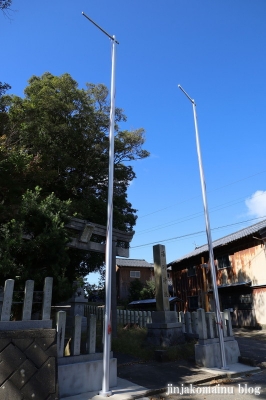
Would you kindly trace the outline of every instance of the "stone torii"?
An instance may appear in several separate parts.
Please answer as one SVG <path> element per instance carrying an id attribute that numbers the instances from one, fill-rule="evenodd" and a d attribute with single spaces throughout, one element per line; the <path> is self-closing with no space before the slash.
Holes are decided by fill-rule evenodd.
<path id="1" fill-rule="evenodd" d="M 106 226 L 101 225 L 73 217 L 72 216 L 66 226 L 73 234 L 71 241 L 68 245 L 71 247 L 92 252 L 97 252 L 105 254 L 106 248 Z M 115 338 L 117 334 L 117 314 L 116 309 L 117 305 L 116 294 L 116 256 L 129 258 L 129 244 L 131 241 L 135 232 L 133 231 L 129 232 L 125 232 L 117 229 L 113 229 L 113 242 L 112 277 L 111 281 L 112 283 L 111 298 L 112 320 L 112 333 Z M 95 241 L 96 238 L 99 241 Z"/>

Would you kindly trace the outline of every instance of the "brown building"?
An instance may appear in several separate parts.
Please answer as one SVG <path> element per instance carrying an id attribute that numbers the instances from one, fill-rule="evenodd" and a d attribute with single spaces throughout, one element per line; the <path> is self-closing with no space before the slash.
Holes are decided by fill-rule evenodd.
<path id="1" fill-rule="evenodd" d="M 266 243 L 266 220 L 263 221 L 217 240 L 213 241 L 213 246 L 216 270 L 218 291 L 221 310 L 226 309 L 230 309 L 233 323 L 236 326 L 266 326 L 266 251 L 265 247 Z M 208 311 L 214 311 L 211 273 L 208 262 L 209 260 L 208 245 L 204 245 L 195 249 L 195 250 L 183 257 L 168 264 L 172 268 L 174 292 L 176 296 L 182 299 L 184 303 L 178 303 L 182 311 L 193 311 L 200 307 Z"/>
<path id="2" fill-rule="evenodd" d="M 136 259 L 132 259 L 116 258 L 116 274 L 117 296 L 118 300 L 127 300 L 129 293 L 129 289 L 130 283 L 136 279 L 139 279 L 142 284 L 146 284 L 146 281 L 154 279 L 154 268 L 153 264 L 151 264 L 144 260 Z"/>

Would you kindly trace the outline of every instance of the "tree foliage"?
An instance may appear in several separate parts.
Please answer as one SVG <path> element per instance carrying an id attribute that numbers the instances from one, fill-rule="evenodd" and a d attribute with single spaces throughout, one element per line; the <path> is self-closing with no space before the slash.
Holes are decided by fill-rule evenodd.
<path id="1" fill-rule="evenodd" d="M 12 3 L 12 0 L 0 0 L 0 10 L 5 10 L 9 9 Z"/>
<path id="2" fill-rule="evenodd" d="M 150 281 L 146 281 L 146 283 L 140 292 L 140 299 L 143 300 L 147 299 L 151 299 L 155 298 L 155 281 L 153 280 L 148 280 Z"/>
<path id="3" fill-rule="evenodd" d="M 129 294 L 128 301 L 130 302 L 140 300 L 140 294 L 143 288 L 143 285 L 139 279 L 134 279 L 134 280 L 130 282 L 129 289 Z"/>
<path id="4" fill-rule="evenodd" d="M 57 77 L 47 72 L 41 76 L 32 76 L 24 92 L 24 97 L 4 94 L 10 87 L 6 83 L 0 85 L 0 218 L 2 236 L 5 244 L 0 243 L 1 257 L 5 257 L 5 264 L 0 260 L 1 274 L 6 277 L 21 276 L 25 264 L 30 276 L 37 267 L 46 272 L 58 271 L 70 281 L 77 276 L 83 276 L 104 264 L 102 255 L 68 249 L 64 241 L 67 236 L 62 236 L 64 229 L 60 224 L 56 225 L 51 213 L 48 231 L 43 227 L 41 239 L 43 248 L 47 245 L 47 251 L 54 261 L 49 261 L 51 265 L 58 265 L 50 271 L 47 264 L 33 257 L 39 239 L 21 242 L 22 233 L 29 226 L 35 233 L 30 213 L 25 211 L 25 204 L 30 204 L 33 195 L 35 203 L 34 214 L 38 221 L 42 221 L 44 202 L 55 205 L 54 211 L 61 207 L 67 207 L 67 213 L 105 226 L 107 215 L 109 132 L 109 113 L 110 107 L 107 88 L 103 85 L 87 84 L 86 89 L 80 89 L 76 81 L 67 73 Z M 136 176 L 130 163 L 135 160 L 146 158 L 150 154 L 142 148 L 145 140 L 143 128 L 131 131 L 119 129 L 126 119 L 122 109 L 117 108 L 115 114 L 114 204 L 114 227 L 126 231 L 132 231 L 136 221 L 136 211 L 127 198 L 127 187 Z M 59 235 L 56 239 L 59 247 L 56 252 L 48 236 L 54 234 L 57 228 Z M 11 245 L 13 238 L 17 243 L 17 250 L 12 253 L 9 249 Z M 18 251 L 21 245 L 24 251 Z M 8 258 L 11 263 L 8 268 Z M 50 256 L 46 253 L 48 261 Z"/>
<path id="5" fill-rule="evenodd" d="M 109 119 L 109 112 L 108 91 L 104 85 L 87 85 L 87 90 L 79 89 L 77 83 L 67 74 L 57 77 L 47 72 L 42 77 L 33 76 L 29 81 L 29 85 L 25 90 L 25 99 L 13 95 L 10 100 L 6 130 L 6 146 L 18 149 L 23 149 L 36 160 L 38 159 L 39 167 L 43 173 L 35 183 L 42 187 L 45 193 L 53 192 L 62 200 L 72 199 L 72 210 L 80 216 L 102 224 L 106 224 L 106 206 L 108 186 L 108 157 L 109 141 L 108 137 Z M 126 131 L 119 130 L 119 122 L 127 120 L 121 109 L 116 109 L 116 125 L 114 183 L 114 227 L 124 230 L 132 230 L 136 220 L 135 211 L 127 200 L 127 189 L 130 183 L 135 177 L 133 168 L 125 162 L 147 157 L 149 153 L 141 148 L 144 142 L 144 130 Z"/>
<path id="6" fill-rule="evenodd" d="M 35 282 L 35 288 L 42 288 L 45 276 L 53 276 L 56 299 L 67 297 L 71 292 L 71 276 L 66 276 L 66 267 L 69 263 L 69 257 L 67 251 L 67 245 L 69 241 L 69 236 L 65 228 L 65 224 L 68 220 L 70 201 L 61 201 L 52 193 L 42 200 L 40 188 L 36 187 L 34 191 L 27 190 L 22 197 L 21 207 L 15 218 L 6 223 L 1 224 L 0 233 L 1 284 L 3 285 L 5 279 L 12 277 L 16 277 L 19 282 L 24 282 L 28 279 L 33 279 Z M 75 270 L 72 274 L 72 280 L 75 276 Z"/>
<path id="7" fill-rule="evenodd" d="M 128 301 L 130 302 L 140 300 L 151 299 L 155 298 L 155 281 L 153 280 L 148 280 L 144 285 L 138 278 L 130 282 L 129 290 L 129 294 Z"/>

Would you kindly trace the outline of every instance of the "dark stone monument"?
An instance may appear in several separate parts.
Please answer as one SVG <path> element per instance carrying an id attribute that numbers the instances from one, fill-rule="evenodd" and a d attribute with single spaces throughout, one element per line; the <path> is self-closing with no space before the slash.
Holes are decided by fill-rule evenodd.
<path id="1" fill-rule="evenodd" d="M 182 330 L 182 324 L 178 320 L 178 315 L 176 311 L 170 311 L 169 299 L 166 258 L 165 245 L 157 245 L 153 246 L 154 264 L 156 295 L 156 311 L 152 313 L 152 324 L 147 324 L 148 330 L 147 342 L 157 346 L 167 347 L 184 342 L 185 340 Z"/>

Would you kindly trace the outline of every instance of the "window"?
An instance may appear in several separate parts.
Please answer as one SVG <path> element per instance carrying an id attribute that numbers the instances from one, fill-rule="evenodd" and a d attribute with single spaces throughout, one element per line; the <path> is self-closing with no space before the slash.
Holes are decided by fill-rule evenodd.
<path id="1" fill-rule="evenodd" d="M 233 308 L 231 309 L 245 310 L 249 310 L 253 308 L 252 301 L 252 294 L 250 293 L 247 293 L 243 294 L 233 294 L 229 295 L 223 294 L 221 298 L 222 302 L 222 308 L 224 309 Z"/>
<path id="2" fill-rule="evenodd" d="M 196 267 L 194 266 L 190 266 L 192 267 L 188 267 L 187 270 L 187 275 L 188 277 L 195 276 L 196 274 Z"/>
<path id="3" fill-rule="evenodd" d="M 228 254 L 227 256 L 217 257 L 217 261 L 218 269 L 228 268 L 231 267 L 231 263 L 229 259 L 229 258 Z"/>
<path id="4" fill-rule="evenodd" d="M 198 296 L 189 296 L 188 299 L 189 310 L 196 310 L 198 307 Z"/>
<path id="5" fill-rule="evenodd" d="M 133 278 L 140 278 L 140 271 L 130 271 L 130 277 Z"/>

